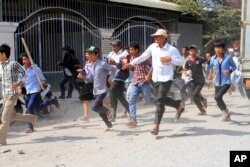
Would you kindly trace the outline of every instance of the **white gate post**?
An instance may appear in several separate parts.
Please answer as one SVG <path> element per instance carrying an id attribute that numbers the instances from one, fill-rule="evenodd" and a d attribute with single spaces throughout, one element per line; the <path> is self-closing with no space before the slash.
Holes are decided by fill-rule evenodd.
<path id="1" fill-rule="evenodd" d="M 14 56 L 15 52 L 15 47 L 14 43 L 15 45 L 14 38 L 14 33 L 16 30 L 19 24 L 17 23 L 0 22 L 0 45 L 5 44 L 9 45 L 11 48 L 11 54 L 10 59 L 13 60 L 16 58 Z M 17 42 L 19 42 L 18 40 Z"/>

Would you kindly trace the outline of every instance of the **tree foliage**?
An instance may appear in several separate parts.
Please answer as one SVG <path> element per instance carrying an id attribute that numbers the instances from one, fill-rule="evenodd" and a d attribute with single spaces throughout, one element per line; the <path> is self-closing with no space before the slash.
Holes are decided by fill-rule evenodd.
<path id="1" fill-rule="evenodd" d="M 166 1 L 178 4 L 179 6 L 179 10 L 181 13 L 181 15 L 188 16 L 190 16 L 201 22 L 203 24 L 204 30 L 203 38 L 205 43 L 204 48 L 205 50 L 209 50 L 211 46 L 212 43 L 217 39 L 225 39 L 226 41 L 230 41 L 234 39 L 239 39 L 240 37 L 240 28 L 239 23 L 241 16 L 241 11 L 238 9 L 226 6 L 223 6 L 224 1 L 222 0 L 196 0 L 198 1 L 192 0 L 166 0 Z"/>

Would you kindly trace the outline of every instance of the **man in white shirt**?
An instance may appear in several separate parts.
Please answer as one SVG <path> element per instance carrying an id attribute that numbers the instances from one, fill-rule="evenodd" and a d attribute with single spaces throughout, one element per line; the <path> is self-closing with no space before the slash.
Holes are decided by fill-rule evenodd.
<path id="1" fill-rule="evenodd" d="M 165 109 L 165 105 L 176 108 L 177 112 L 175 118 L 177 121 L 181 115 L 184 110 L 184 108 L 180 100 L 174 100 L 168 97 L 167 96 L 171 86 L 173 78 L 175 64 L 177 66 L 183 66 L 183 59 L 180 54 L 178 50 L 174 47 L 167 43 L 167 33 L 165 29 L 158 29 L 155 33 L 151 35 L 155 38 L 155 43 L 151 44 L 143 54 L 139 57 L 135 59 L 129 64 L 124 65 L 124 69 L 147 60 L 150 57 L 152 57 L 152 74 L 153 86 L 156 98 L 156 106 L 155 121 L 154 119 L 155 126 L 151 132 L 151 134 L 156 135 L 158 134 L 159 130 L 160 123 L 164 113 Z"/>

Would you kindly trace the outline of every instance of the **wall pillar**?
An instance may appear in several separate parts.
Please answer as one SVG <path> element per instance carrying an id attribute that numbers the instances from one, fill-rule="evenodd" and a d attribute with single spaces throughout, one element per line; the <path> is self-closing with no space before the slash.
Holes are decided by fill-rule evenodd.
<path id="1" fill-rule="evenodd" d="M 168 35 L 169 37 L 169 41 L 170 39 L 171 45 L 172 45 L 177 47 L 178 43 L 177 43 L 180 36 L 180 34 L 174 34 L 172 33 Z"/>
<path id="2" fill-rule="evenodd" d="M 14 48 L 15 46 L 14 37 L 14 33 L 16 30 L 19 24 L 17 23 L 0 22 L 0 45 L 2 44 L 6 44 L 10 46 L 11 48 L 11 54 L 10 59 L 13 60 L 15 59 L 15 55 L 14 57 L 15 52 Z"/>
<path id="3" fill-rule="evenodd" d="M 102 55 L 104 56 L 110 53 L 111 51 L 111 46 L 110 44 L 112 35 L 114 31 L 113 29 L 100 29 L 100 33 L 102 38 L 101 41 L 102 39 L 101 43 L 102 47 L 101 45 L 102 49 Z"/>

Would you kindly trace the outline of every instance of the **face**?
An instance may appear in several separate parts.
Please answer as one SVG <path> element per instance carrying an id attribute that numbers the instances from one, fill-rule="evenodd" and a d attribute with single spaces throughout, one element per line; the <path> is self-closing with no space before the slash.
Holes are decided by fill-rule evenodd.
<path id="1" fill-rule="evenodd" d="M 139 50 L 132 47 L 130 47 L 129 50 L 129 54 L 133 57 L 137 57 L 139 53 Z"/>
<path id="2" fill-rule="evenodd" d="M 161 45 L 165 44 L 166 38 L 167 37 L 161 36 L 156 36 L 154 37 L 155 43 L 159 43 L 157 44 Z"/>
<path id="3" fill-rule="evenodd" d="M 116 45 L 112 45 L 112 50 L 117 53 L 121 48 L 121 46 Z"/>
<path id="4" fill-rule="evenodd" d="M 0 61 L 3 62 L 4 61 L 4 57 L 6 57 L 5 54 L 6 53 L 1 53 L 0 51 Z"/>
<path id="5" fill-rule="evenodd" d="M 210 60 L 211 58 L 210 52 L 209 54 L 208 52 L 205 56 L 207 60 Z"/>
<path id="6" fill-rule="evenodd" d="M 86 60 L 90 61 L 90 55 L 87 51 L 85 54 L 85 56 Z"/>
<path id="7" fill-rule="evenodd" d="M 182 48 L 181 53 L 182 51 L 182 55 L 188 55 L 189 53 L 189 52 L 186 48 Z"/>
<path id="8" fill-rule="evenodd" d="M 24 56 L 22 58 L 22 63 L 26 66 L 30 66 L 31 64 L 31 63 L 28 57 Z"/>
<path id="9" fill-rule="evenodd" d="M 224 53 L 224 48 L 222 47 L 215 47 L 214 50 L 215 50 L 215 54 L 218 55 L 223 55 Z"/>
<path id="10" fill-rule="evenodd" d="M 89 61 L 91 62 L 95 62 L 98 58 L 98 54 L 93 53 L 89 53 Z"/>
<path id="11" fill-rule="evenodd" d="M 189 55 L 193 57 L 197 56 L 197 50 L 195 49 L 189 49 Z"/>

